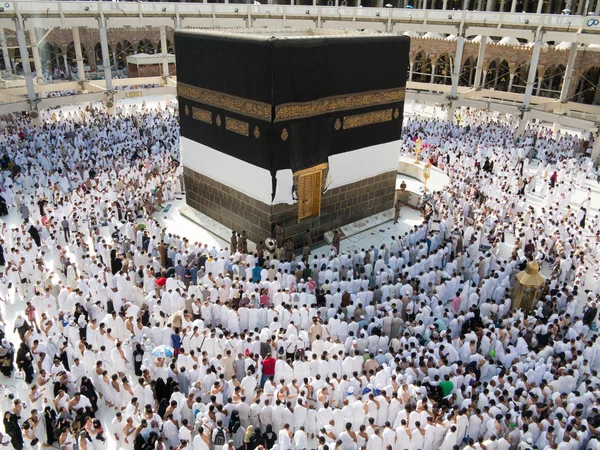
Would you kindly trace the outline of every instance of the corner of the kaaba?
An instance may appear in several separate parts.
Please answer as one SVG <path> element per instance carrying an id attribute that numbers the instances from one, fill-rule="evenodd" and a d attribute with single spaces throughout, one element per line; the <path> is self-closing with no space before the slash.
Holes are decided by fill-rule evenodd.
<path id="1" fill-rule="evenodd" d="M 275 223 L 283 226 L 285 238 L 292 238 L 297 249 L 303 246 L 305 230 L 309 230 L 316 241 L 322 240 L 325 233 L 393 207 L 402 124 L 409 45 L 409 38 L 401 35 L 366 33 L 334 34 L 319 36 L 296 36 L 292 38 L 250 39 L 230 33 L 211 33 L 177 31 L 176 40 L 182 145 L 182 157 L 187 194 L 187 204 L 231 229 L 246 231 L 250 239 L 257 242 L 271 235 Z"/>

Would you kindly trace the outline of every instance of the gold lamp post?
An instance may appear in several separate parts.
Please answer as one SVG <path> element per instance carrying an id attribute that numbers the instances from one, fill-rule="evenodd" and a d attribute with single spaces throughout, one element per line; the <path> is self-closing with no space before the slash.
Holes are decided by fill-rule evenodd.
<path id="1" fill-rule="evenodd" d="M 539 272 L 539 265 L 534 261 L 528 263 L 526 269 L 517 274 L 516 277 L 517 282 L 513 292 L 513 302 L 515 308 L 522 308 L 528 311 L 532 310 L 536 302 L 540 292 L 540 287 L 545 283 L 545 278 Z"/>
<path id="2" fill-rule="evenodd" d="M 420 137 L 419 136 L 415 142 L 415 159 L 414 164 L 419 164 L 419 155 L 421 151 L 422 147 L 422 141 Z"/>
<path id="3" fill-rule="evenodd" d="M 424 180 L 424 192 L 427 192 L 428 190 L 427 186 L 427 182 L 430 177 L 432 164 L 431 163 L 428 159 L 424 167 L 424 176 L 423 174 Z"/>

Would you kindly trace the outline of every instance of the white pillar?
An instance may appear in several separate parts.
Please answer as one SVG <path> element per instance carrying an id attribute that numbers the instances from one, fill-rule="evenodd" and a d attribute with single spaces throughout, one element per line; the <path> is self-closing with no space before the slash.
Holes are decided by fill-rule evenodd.
<path id="1" fill-rule="evenodd" d="M 12 72 L 12 65 L 10 59 L 9 51 L 8 50 L 6 38 L 4 32 L 4 28 L 0 28 L 0 44 L 2 48 L 2 52 L 5 65 L 5 70 L 8 71 Z"/>
<path id="2" fill-rule="evenodd" d="M 160 35 L 162 54 L 162 70 L 164 78 L 169 76 L 169 65 L 167 57 L 168 53 L 167 44 L 166 32 L 166 28 L 163 24 L 160 27 Z"/>
<path id="3" fill-rule="evenodd" d="M 516 11 L 517 0 L 512 0 L 511 7 L 511 8 L 510 12 L 513 13 Z"/>
<path id="4" fill-rule="evenodd" d="M 509 75 L 509 83 L 507 92 L 511 92 L 514 80 L 515 74 L 516 73 L 511 72 Z"/>
<path id="5" fill-rule="evenodd" d="M 456 97 L 458 89 L 460 76 L 462 68 L 462 61 L 464 46 L 464 42 L 465 38 L 459 35 L 457 38 L 457 46 L 454 61 L 454 66 L 452 74 L 452 82 L 450 94 L 452 97 Z"/>
<path id="6" fill-rule="evenodd" d="M 408 81 L 411 82 L 413 81 L 413 65 L 409 60 L 409 72 Z"/>
<path id="7" fill-rule="evenodd" d="M 534 85 L 537 78 L 538 65 L 540 52 L 541 48 L 541 40 L 538 38 L 535 42 L 533 48 L 530 65 L 527 82 L 526 88 L 524 96 L 523 107 L 528 108 L 530 104 Z"/>
<path id="8" fill-rule="evenodd" d="M 537 14 L 541 14 L 542 13 L 543 5 L 543 0 L 538 0 L 537 10 Z"/>
<path id="9" fill-rule="evenodd" d="M 597 163 L 600 159 L 600 135 L 598 138 L 597 136 L 593 146 L 591 154 L 591 159 Z"/>
<path id="10" fill-rule="evenodd" d="M 573 75 L 573 71 L 578 49 L 578 42 L 572 42 L 570 48 L 569 56 L 562 87 L 560 95 L 560 101 L 565 103 L 568 99 L 568 94 Z"/>
<path id="11" fill-rule="evenodd" d="M 66 53 L 64 54 L 63 55 L 63 60 L 65 68 L 65 76 L 67 79 L 70 75 L 71 70 L 70 69 Z"/>
<path id="12" fill-rule="evenodd" d="M 543 76 L 538 78 L 538 83 L 536 87 L 535 95 L 538 96 L 540 96 L 541 92 L 541 88 L 543 79 Z"/>
<path id="13" fill-rule="evenodd" d="M 434 83 L 435 73 L 436 66 L 435 64 L 431 64 L 431 72 L 430 83 Z"/>
<path id="14" fill-rule="evenodd" d="M 109 93 L 113 91 L 111 70 L 108 45 L 106 28 L 103 22 L 102 18 L 99 18 L 99 24 L 100 38 L 102 57 L 103 64 L 105 77 L 106 88 Z"/>
<path id="15" fill-rule="evenodd" d="M 26 84 L 27 90 L 27 97 L 30 102 L 34 102 L 37 98 L 35 91 L 28 53 L 26 38 L 24 29 L 21 26 L 20 19 L 15 19 L 17 39 L 21 57 Z"/>
<path id="16" fill-rule="evenodd" d="M 447 1 L 449 0 L 443 0 L 442 10 L 447 10 Z"/>
<path id="17" fill-rule="evenodd" d="M 34 63 L 34 66 L 38 83 L 43 83 L 44 79 L 42 66 L 37 38 L 35 31 L 35 27 L 29 29 L 29 36 Z"/>
<path id="18" fill-rule="evenodd" d="M 482 39 L 480 43 L 478 54 L 474 85 L 473 87 L 476 89 L 480 88 L 482 84 L 483 68 L 485 53 L 485 49 L 487 41 L 487 36 L 482 36 Z"/>
<path id="19" fill-rule="evenodd" d="M 77 75 L 79 81 L 85 81 L 85 71 L 83 62 L 83 58 L 81 48 L 81 44 L 79 31 L 79 27 L 72 27 L 73 40 L 74 44 L 77 66 Z"/>

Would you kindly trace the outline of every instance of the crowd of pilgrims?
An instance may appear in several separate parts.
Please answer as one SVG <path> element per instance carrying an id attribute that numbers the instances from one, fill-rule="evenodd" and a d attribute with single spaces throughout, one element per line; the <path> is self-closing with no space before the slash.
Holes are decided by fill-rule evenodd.
<path id="1" fill-rule="evenodd" d="M 285 249 L 249 251 L 246 238 L 235 234 L 222 248 L 171 233 L 161 224 L 162 206 L 184 192 L 181 167 L 178 163 L 179 130 L 177 105 L 142 107 L 124 108 L 116 118 L 95 107 L 46 115 L 41 129 L 22 116 L 0 117 L 1 187 L 6 209 L 19 216 L 12 226 L 2 223 L 0 231 L 0 299 L 6 304 L 1 322 L 0 371 L 6 376 L 0 402 L 3 415 L 2 445 L 32 449 L 48 445 L 67 450 L 133 449 L 300 450 L 459 450 L 599 449 L 600 423 L 599 387 L 600 345 L 595 334 L 599 283 L 592 280 L 600 248 L 598 211 L 591 206 L 591 187 L 597 188 L 592 161 L 576 152 L 584 147 L 578 138 L 531 125 L 520 139 L 510 121 L 491 113 L 463 110 L 455 123 L 416 117 L 405 122 L 402 150 L 410 155 L 419 136 L 425 157 L 450 176 L 450 185 L 430 197 L 431 212 L 409 231 L 386 237 L 382 245 L 347 252 L 339 244 L 324 252 L 290 258 Z M 532 311 L 513 308 L 514 275 L 534 260 L 548 276 Z"/>

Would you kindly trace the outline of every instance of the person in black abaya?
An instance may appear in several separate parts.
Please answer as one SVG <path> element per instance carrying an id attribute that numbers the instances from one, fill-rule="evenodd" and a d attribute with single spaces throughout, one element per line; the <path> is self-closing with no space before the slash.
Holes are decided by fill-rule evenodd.
<path id="1" fill-rule="evenodd" d="M 82 377 L 80 390 L 81 394 L 88 398 L 92 406 L 94 413 L 97 412 L 98 408 L 97 404 L 98 398 L 95 388 L 92 382 L 87 376 Z"/>
<path id="2" fill-rule="evenodd" d="M 23 341 L 18 348 L 16 356 L 17 367 L 25 373 L 25 379 L 26 383 L 30 384 L 33 380 L 34 369 L 33 364 L 33 357 L 27 345 Z"/>
<path id="3" fill-rule="evenodd" d="M 159 417 L 163 418 L 167 409 L 169 405 L 169 401 L 165 398 L 161 399 L 158 406 L 157 413 Z"/>
<path id="4" fill-rule="evenodd" d="M 138 377 L 142 375 L 142 371 L 141 368 L 143 359 L 144 351 L 140 344 L 138 343 L 133 353 L 134 363 L 134 369 L 135 373 Z"/>
<path id="5" fill-rule="evenodd" d="M 29 228 L 29 230 L 28 231 L 35 243 L 38 248 L 41 246 L 41 241 L 39 233 L 36 227 L 32 224 Z"/>
<path id="6" fill-rule="evenodd" d="M 0 266 L 5 266 L 5 261 L 3 245 L 4 241 L 0 239 Z"/>
<path id="7" fill-rule="evenodd" d="M 157 399 L 159 402 L 163 399 L 167 399 L 168 398 L 166 385 L 163 379 L 159 377 L 156 381 L 155 386 L 155 391 Z"/>
<path id="8" fill-rule="evenodd" d="M 4 412 L 4 417 L 3 421 L 6 434 L 11 437 L 11 443 L 14 449 L 18 450 L 22 450 L 24 446 L 24 442 L 22 432 L 18 422 L 17 416 L 9 411 Z"/>
<path id="9" fill-rule="evenodd" d="M 44 443 L 48 446 L 52 446 L 52 444 L 58 440 L 58 438 L 55 433 L 57 422 L 57 416 L 56 412 L 50 406 L 46 406 L 44 412 L 44 421 L 46 433 L 46 442 Z"/>

